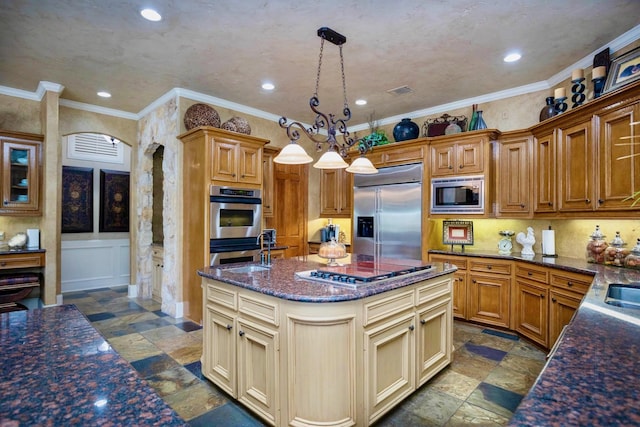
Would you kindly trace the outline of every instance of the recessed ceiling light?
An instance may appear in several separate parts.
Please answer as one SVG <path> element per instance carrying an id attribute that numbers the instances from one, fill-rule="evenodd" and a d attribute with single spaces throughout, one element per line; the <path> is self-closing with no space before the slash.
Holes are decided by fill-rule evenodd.
<path id="1" fill-rule="evenodd" d="M 273 83 L 267 82 L 266 82 L 262 84 L 262 89 L 267 90 L 269 91 L 274 90 L 275 87 Z"/>
<path id="2" fill-rule="evenodd" d="M 160 14 L 156 11 L 152 9 L 147 8 L 142 10 L 141 10 L 140 14 L 146 19 L 150 21 L 156 22 L 161 20 L 162 18 Z"/>
<path id="3" fill-rule="evenodd" d="M 514 52 L 509 54 L 504 57 L 504 62 L 514 62 L 519 60 L 520 58 L 521 60 L 521 54 L 517 53 Z"/>
<path id="4" fill-rule="evenodd" d="M 97 95 L 104 98 L 110 98 L 111 96 L 112 95 L 108 92 L 104 91 L 100 91 L 96 93 L 98 94 Z"/>
<path id="5" fill-rule="evenodd" d="M 364 99 L 359 99 L 355 101 L 355 104 L 361 106 L 368 104 L 366 103 L 368 102 Z"/>

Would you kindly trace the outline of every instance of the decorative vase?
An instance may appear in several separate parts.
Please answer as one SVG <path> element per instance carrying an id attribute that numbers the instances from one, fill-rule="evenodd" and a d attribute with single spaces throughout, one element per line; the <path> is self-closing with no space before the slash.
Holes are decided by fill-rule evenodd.
<path id="1" fill-rule="evenodd" d="M 541 110 L 539 118 L 541 122 L 547 119 L 556 115 L 557 113 L 555 109 L 555 102 L 554 97 L 547 97 L 546 100 L 546 106 Z"/>
<path id="2" fill-rule="evenodd" d="M 488 128 L 483 118 L 482 111 L 483 110 L 477 110 L 476 113 L 476 120 L 474 124 L 473 122 L 473 126 L 472 130 L 478 130 L 484 129 Z"/>
<path id="3" fill-rule="evenodd" d="M 396 142 L 414 139 L 418 138 L 419 134 L 419 126 L 408 118 L 403 118 L 400 123 L 396 124 L 393 130 L 393 136 Z"/>
<path id="4" fill-rule="evenodd" d="M 477 104 L 473 104 L 472 107 L 472 113 L 471 118 L 469 122 L 468 129 L 466 130 L 471 131 L 475 129 L 474 127 L 477 120 Z"/>

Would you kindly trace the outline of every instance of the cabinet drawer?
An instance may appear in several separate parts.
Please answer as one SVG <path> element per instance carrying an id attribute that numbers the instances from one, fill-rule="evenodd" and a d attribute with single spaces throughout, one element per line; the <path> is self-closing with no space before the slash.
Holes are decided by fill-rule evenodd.
<path id="1" fill-rule="evenodd" d="M 274 303 L 260 299 L 253 298 L 246 295 L 239 295 L 238 302 L 239 312 L 246 315 L 275 326 L 279 326 L 279 306 L 275 303 Z"/>
<path id="2" fill-rule="evenodd" d="M 410 161 L 418 160 L 422 161 L 423 157 L 423 147 L 417 147 L 398 151 L 390 151 L 384 154 L 383 159 L 386 164 L 406 163 Z"/>
<path id="3" fill-rule="evenodd" d="M 469 259 L 469 270 L 475 272 L 479 272 L 499 274 L 503 274 L 507 275 L 511 274 L 512 266 L 511 262 L 505 262 L 493 260 L 479 259 Z"/>
<path id="4" fill-rule="evenodd" d="M 404 291 L 393 295 L 379 298 L 364 305 L 364 326 L 367 326 L 373 323 L 391 316 L 393 316 L 404 310 L 410 309 L 414 307 L 414 293 L 414 290 Z"/>
<path id="5" fill-rule="evenodd" d="M 13 254 L 0 256 L 0 270 L 22 268 L 36 267 L 40 267 L 44 266 L 44 253 L 37 253 L 35 254 Z"/>
<path id="6" fill-rule="evenodd" d="M 439 262 L 451 264 L 456 266 L 460 270 L 467 270 L 467 259 L 462 259 L 450 257 L 442 255 L 430 255 L 430 260 L 434 262 Z"/>
<path id="7" fill-rule="evenodd" d="M 237 312 L 237 293 L 212 284 L 207 284 L 207 291 L 206 289 L 207 300 L 211 302 L 230 309 Z"/>
<path id="8" fill-rule="evenodd" d="M 515 269 L 515 274 L 519 277 L 524 278 L 546 284 L 550 283 L 549 282 L 549 274 L 548 270 L 542 267 L 537 267 L 532 265 L 524 264 L 516 264 Z"/>
<path id="9" fill-rule="evenodd" d="M 582 294 L 583 296 L 587 292 L 593 280 L 592 276 L 589 276 L 567 272 L 551 272 L 551 285 L 556 287 L 561 288 Z"/>
<path id="10" fill-rule="evenodd" d="M 445 280 L 435 281 L 426 285 L 420 287 L 416 289 L 416 305 L 420 306 L 420 305 L 433 300 L 444 295 L 448 295 L 452 290 L 452 279 L 446 279 Z"/>

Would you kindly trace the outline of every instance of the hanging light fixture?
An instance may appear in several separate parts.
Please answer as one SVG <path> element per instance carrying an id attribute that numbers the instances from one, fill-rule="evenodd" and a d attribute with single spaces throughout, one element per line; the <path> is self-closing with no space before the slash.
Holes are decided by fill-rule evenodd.
<path id="1" fill-rule="evenodd" d="M 288 124 L 286 117 L 280 117 L 279 122 L 280 127 L 285 128 L 291 143 L 283 148 L 273 161 L 277 163 L 292 164 L 305 164 L 314 161 L 297 142 L 301 136 L 301 132 L 316 144 L 316 150 L 321 151 L 324 143 L 328 144 L 327 150 L 313 166 L 320 169 L 337 169 L 346 168 L 347 172 L 362 174 L 374 174 L 379 172 L 364 155 L 373 145 L 369 142 L 354 140 L 349 134 L 346 123 L 351 117 L 346 94 L 346 86 L 342 46 L 346 41 L 346 37 L 327 27 L 323 27 L 317 30 L 317 35 L 321 38 L 321 42 L 315 90 L 309 101 L 311 110 L 317 115 L 312 127 L 306 128 L 299 121 L 294 121 Z M 343 118 L 337 119 L 333 113 L 325 114 L 318 109 L 320 102 L 318 93 L 324 44 L 325 40 L 339 46 L 344 100 Z M 348 154 L 348 149 L 357 143 L 361 156 L 355 160 L 350 167 L 344 159 Z M 336 131 L 340 132 L 343 142 L 339 143 L 336 139 Z M 321 129 L 326 129 L 327 135 L 326 137 L 320 135 Z"/>

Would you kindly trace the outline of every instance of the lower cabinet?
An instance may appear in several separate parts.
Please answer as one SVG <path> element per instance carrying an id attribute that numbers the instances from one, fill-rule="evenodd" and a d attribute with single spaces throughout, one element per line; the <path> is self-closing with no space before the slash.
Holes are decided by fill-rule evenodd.
<path id="1" fill-rule="evenodd" d="M 162 302 L 162 282 L 163 272 L 164 256 L 164 252 L 162 247 L 157 246 L 153 248 L 152 253 L 153 270 L 152 271 L 152 299 L 158 302 Z"/>
<path id="2" fill-rule="evenodd" d="M 203 279 L 205 294 L 204 310 L 205 314 L 202 374 L 269 424 L 277 426 L 348 425 L 370 425 L 412 393 L 451 362 L 453 334 L 451 292 L 453 275 L 446 275 L 359 300 L 336 303 L 313 304 L 280 299 L 210 279 Z"/>
<path id="3" fill-rule="evenodd" d="M 441 262 L 455 265 L 458 269 L 458 271 L 454 273 L 453 284 L 452 309 L 454 318 L 467 319 L 467 290 L 468 286 L 467 273 L 467 258 L 465 257 L 435 255 L 431 254 L 428 259 L 433 262 Z"/>
<path id="4" fill-rule="evenodd" d="M 510 324 L 510 315 L 511 261 L 488 260 L 475 258 L 469 260 L 468 266 L 469 270 L 468 301 L 468 319 L 491 325 L 508 328 Z"/>
<path id="5" fill-rule="evenodd" d="M 515 276 L 514 297 L 512 303 L 513 307 L 515 330 L 532 340 L 545 347 L 549 346 L 548 334 L 549 292 L 548 280 L 549 274 L 547 268 L 524 263 L 515 262 Z"/>
<path id="6" fill-rule="evenodd" d="M 553 287 L 550 293 L 549 335 L 549 343 L 548 347 L 551 347 L 559 337 L 563 329 L 571 320 L 574 314 L 578 308 L 584 295 L 578 293 L 563 291 Z"/>

